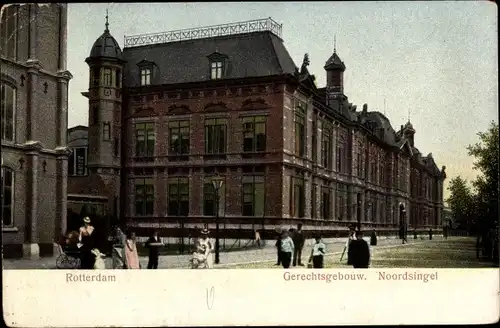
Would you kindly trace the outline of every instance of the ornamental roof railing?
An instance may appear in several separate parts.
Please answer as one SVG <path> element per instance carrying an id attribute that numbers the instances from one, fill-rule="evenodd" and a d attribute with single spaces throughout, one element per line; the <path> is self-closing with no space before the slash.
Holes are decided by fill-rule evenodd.
<path id="1" fill-rule="evenodd" d="M 206 38 L 241 34 L 253 32 L 268 31 L 276 35 L 281 39 L 282 31 L 282 24 L 279 24 L 271 18 L 264 19 L 260 19 L 219 25 L 217 25 L 196 28 L 192 28 L 170 31 L 166 32 L 128 36 L 124 36 L 124 47 L 132 47 L 181 41 Z"/>

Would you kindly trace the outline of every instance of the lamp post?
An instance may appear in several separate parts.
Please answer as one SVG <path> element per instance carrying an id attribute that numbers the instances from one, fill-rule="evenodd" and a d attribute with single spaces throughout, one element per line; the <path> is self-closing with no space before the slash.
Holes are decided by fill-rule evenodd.
<path id="1" fill-rule="evenodd" d="M 215 252 L 215 264 L 219 264 L 220 262 L 219 250 L 220 246 L 219 229 L 219 206 L 220 200 L 219 191 L 223 184 L 223 179 L 217 175 L 212 179 L 212 184 L 214 189 L 216 205 L 216 214 L 215 212 L 216 220 L 216 231 Z"/>
<path id="2" fill-rule="evenodd" d="M 404 244 L 406 240 L 406 213 L 405 204 L 402 202 L 399 203 L 400 217 L 400 227 L 402 243 Z"/>

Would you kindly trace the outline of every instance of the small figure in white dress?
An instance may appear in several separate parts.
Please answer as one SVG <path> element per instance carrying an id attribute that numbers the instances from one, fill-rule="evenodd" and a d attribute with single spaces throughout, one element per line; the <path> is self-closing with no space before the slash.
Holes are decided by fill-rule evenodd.
<path id="1" fill-rule="evenodd" d="M 194 268 L 204 267 L 209 268 L 213 268 L 213 259 L 212 252 L 214 249 L 214 243 L 210 240 L 209 236 L 209 232 L 206 228 L 201 231 L 201 235 L 198 239 L 196 243 L 196 251 L 193 253 L 192 266 Z"/>

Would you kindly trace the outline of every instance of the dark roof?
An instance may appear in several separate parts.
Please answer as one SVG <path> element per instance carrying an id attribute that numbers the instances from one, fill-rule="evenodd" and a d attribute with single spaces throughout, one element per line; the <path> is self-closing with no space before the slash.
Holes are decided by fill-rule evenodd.
<path id="1" fill-rule="evenodd" d="M 125 70 L 126 86 L 131 87 L 140 86 L 140 68 L 136 65 L 144 61 L 154 63 L 158 72 L 153 71 L 152 84 L 173 84 L 206 81 L 210 79 L 209 56 L 215 54 L 227 57 L 228 63 L 225 78 L 234 79 L 249 77 L 257 77 L 284 74 L 294 74 L 296 67 L 281 39 L 271 32 L 265 31 L 217 37 L 189 40 L 159 44 L 125 48 L 123 54 L 126 61 Z"/>
<path id="2" fill-rule="evenodd" d="M 123 55 L 120 47 L 118 43 L 115 39 L 110 33 L 107 27 L 104 32 L 93 44 L 89 57 L 88 56 L 87 60 L 92 59 L 103 58 L 123 60 Z"/>
<path id="3" fill-rule="evenodd" d="M 371 111 L 366 113 L 363 117 L 363 123 L 367 121 L 375 123 L 375 127 L 381 129 L 383 133 L 383 139 L 387 144 L 401 146 L 397 144 L 396 137 L 396 133 L 391 125 L 389 120 L 386 116 L 381 113 L 377 111 Z"/>
<path id="4" fill-rule="evenodd" d="M 335 51 L 334 52 L 330 58 L 329 58 L 325 64 L 324 68 L 325 70 L 334 69 L 340 69 L 345 70 L 346 68 L 345 64 L 343 62 L 340 58 Z"/>

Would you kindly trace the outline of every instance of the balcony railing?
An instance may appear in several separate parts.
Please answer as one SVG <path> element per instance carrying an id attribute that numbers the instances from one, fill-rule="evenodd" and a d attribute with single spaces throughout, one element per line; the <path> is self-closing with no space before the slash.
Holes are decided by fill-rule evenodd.
<path id="1" fill-rule="evenodd" d="M 282 32 L 282 24 L 279 24 L 271 18 L 265 18 L 267 19 L 262 19 L 211 26 L 170 31 L 166 32 L 128 36 L 124 36 L 124 47 L 132 47 L 181 41 L 186 40 L 198 39 L 214 37 L 240 34 L 263 31 L 268 31 L 276 35 L 281 38 Z"/>

